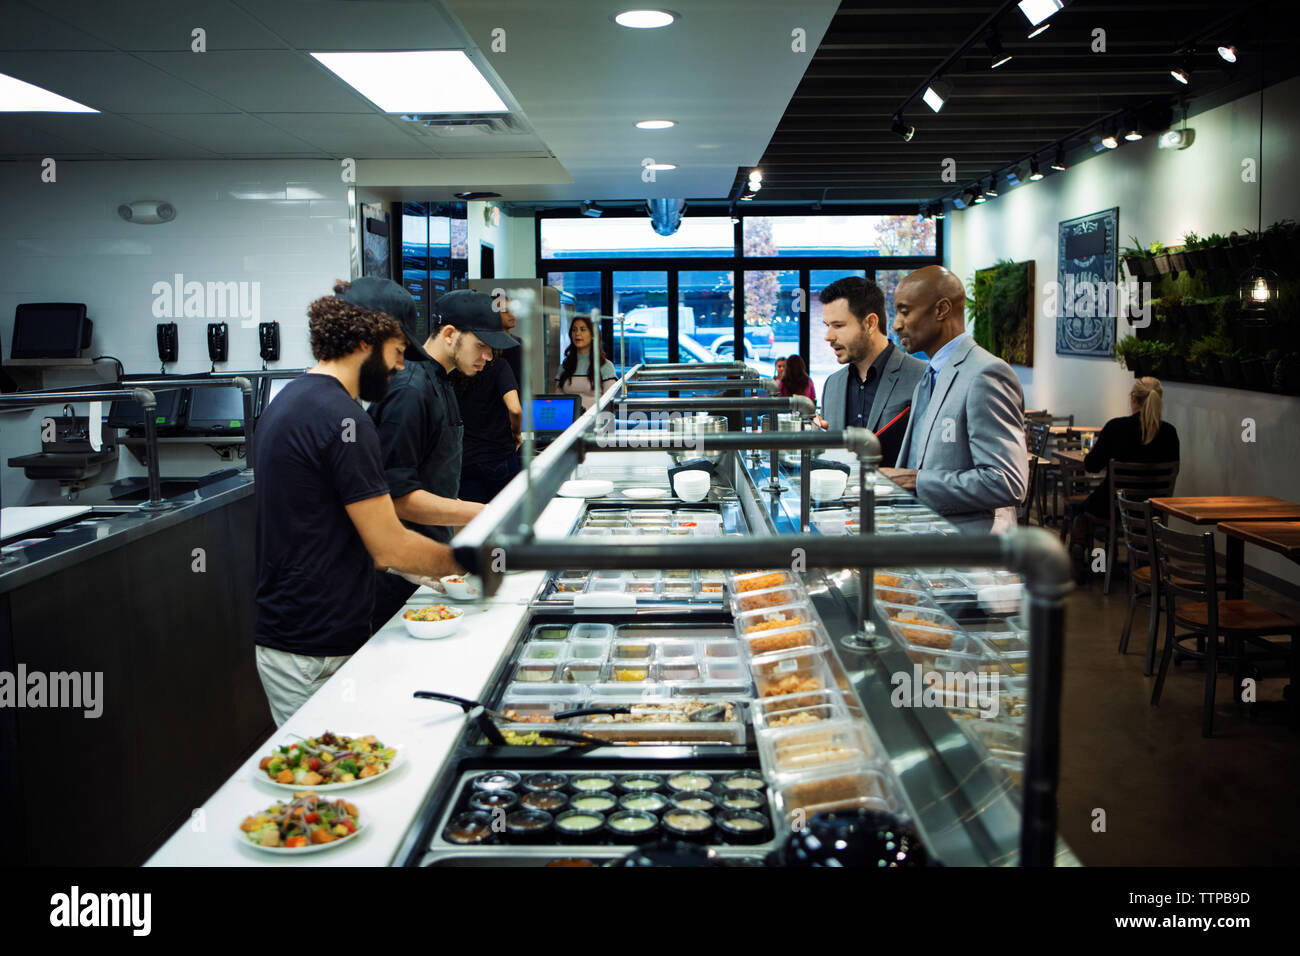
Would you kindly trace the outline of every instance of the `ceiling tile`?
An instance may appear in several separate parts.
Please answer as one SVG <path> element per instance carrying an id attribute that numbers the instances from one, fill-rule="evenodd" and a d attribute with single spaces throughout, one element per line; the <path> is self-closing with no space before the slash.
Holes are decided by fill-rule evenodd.
<path id="1" fill-rule="evenodd" d="M 121 113 L 232 112 L 227 104 L 171 77 L 154 67 L 128 54 L 83 52 L 29 53 L 0 52 L 0 71 L 69 98 L 99 111 Z"/>
<path id="2" fill-rule="evenodd" d="M 206 91 L 241 110 L 261 112 L 375 113 L 376 107 L 306 54 L 291 52 L 210 52 L 204 55 L 184 53 L 157 53 L 140 55 L 145 61 Z"/>
<path id="3" fill-rule="evenodd" d="M 269 155 L 282 154 L 324 156 L 323 151 L 255 117 L 244 114 L 144 114 L 125 118 L 218 155 L 227 156 Z"/>
<path id="4" fill-rule="evenodd" d="M 128 2 L 108 3 L 101 0 L 33 0 L 35 6 L 62 20 L 74 29 L 88 33 L 124 51 L 190 51 L 194 27 L 204 29 L 207 51 L 241 49 L 283 49 L 284 42 L 229 0 L 132 0 Z"/>

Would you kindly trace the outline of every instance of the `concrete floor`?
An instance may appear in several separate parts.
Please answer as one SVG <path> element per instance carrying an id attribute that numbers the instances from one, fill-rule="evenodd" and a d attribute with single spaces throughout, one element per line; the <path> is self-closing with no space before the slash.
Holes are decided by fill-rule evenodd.
<path id="1" fill-rule="evenodd" d="M 1116 653 L 1128 601 L 1124 581 L 1115 582 L 1108 597 L 1099 579 L 1076 590 L 1067 601 L 1058 832 L 1085 865 L 1174 866 L 1297 865 L 1300 861 L 1300 829 L 1295 819 L 1300 802 L 1300 735 L 1285 726 L 1285 712 L 1279 705 L 1253 722 L 1233 708 L 1230 678 L 1220 678 L 1213 739 L 1200 736 L 1204 674 L 1193 661 L 1170 669 L 1159 707 L 1149 705 L 1154 678 L 1142 676 L 1147 624 L 1146 611 L 1139 605 L 1127 655 Z M 1246 597 L 1300 620 L 1300 604 L 1248 585 Z M 1286 677 L 1267 677 L 1259 682 L 1260 701 L 1280 701 Z M 1097 809 L 1105 811 L 1104 832 L 1093 827 Z"/>

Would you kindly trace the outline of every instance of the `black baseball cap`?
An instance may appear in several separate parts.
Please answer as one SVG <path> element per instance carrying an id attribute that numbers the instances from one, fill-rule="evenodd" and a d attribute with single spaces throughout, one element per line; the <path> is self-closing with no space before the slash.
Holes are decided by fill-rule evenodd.
<path id="1" fill-rule="evenodd" d="M 401 325 L 408 342 L 404 358 L 411 361 L 432 361 L 423 348 L 423 339 L 418 338 L 416 302 L 404 287 L 393 280 L 371 276 L 364 276 L 351 280 L 350 289 L 336 297 L 351 304 L 370 311 L 388 314 Z"/>
<path id="2" fill-rule="evenodd" d="M 434 305 L 434 316 L 440 325 L 449 325 L 458 330 L 472 332 L 485 344 L 495 349 L 506 350 L 520 346 L 520 342 L 505 332 L 500 313 L 493 308 L 493 299 L 488 294 L 473 290 L 463 289 L 450 292 L 440 297 Z"/>

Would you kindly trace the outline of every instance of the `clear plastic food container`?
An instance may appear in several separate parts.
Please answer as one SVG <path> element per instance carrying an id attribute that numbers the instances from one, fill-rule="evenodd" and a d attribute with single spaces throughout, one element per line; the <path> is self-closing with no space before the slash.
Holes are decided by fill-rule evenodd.
<path id="1" fill-rule="evenodd" d="M 635 641 L 619 640 L 614 643 L 612 647 L 611 659 L 616 662 L 651 662 L 656 656 L 656 644 L 650 641 Z"/>
<path id="2" fill-rule="evenodd" d="M 770 729 L 847 718 L 847 713 L 840 694 L 832 689 L 757 700 L 751 704 L 751 714 L 755 732 L 761 732 Z"/>
<path id="3" fill-rule="evenodd" d="M 747 675 L 738 662 L 720 663 L 709 662 L 705 665 L 704 674 L 707 680 L 712 681 L 739 682 L 745 679 Z"/>
<path id="4" fill-rule="evenodd" d="M 526 643 L 520 659 L 529 662 L 542 661 L 557 661 L 565 656 L 565 646 L 562 642 L 552 641 L 539 641 Z"/>
<path id="5" fill-rule="evenodd" d="M 1008 759 L 1019 759 L 1023 757 L 1024 747 L 1024 724 L 998 718 L 989 719 L 961 721 L 959 725 L 968 736 L 982 744 L 993 756 Z"/>
<path id="6" fill-rule="evenodd" d="M 597 640 L 609 641 L 614 635 L 614 627 L 606 623 L 584 622 L 574 625 L 568 632 L 569 639 L 574 641 Z"/>
<path id="7" fill-rule="evenodd" d="M 515 669 L 514 681 L 522 683 L 539 683 L 555 681 L 558 668 L 555 663 L 549 664 L 521 664 Z"/>
<path id="8" fill-rule="evenodd" d="M 780 781 L 787 776 L 849 765 L 864 765 L 879 759 L 877 748 L 861 724 L 846 719 L 825 721 L 814 725 L 768 728 L 758 736 L 760 758 L 766 771 Z"/>
<path id="9" fill-rule="evenodd" d="M 776 626 L 783 618 L 776 618 L 768 622 L 760 622 L 760 627 L 743 635 L 746 656 L 751 659 L 763 655 L 801 647 L 818 647 L 830 644 L 821 625 L 817 620 L 811 618 L 799 623 L 788 623 L 783 626 Z"/>
<path id="10" fill-rule="evenodd" d="M 891 785 L 883 773 L 863 767 L 848 767 L 815 774 L 808 774 L 787 780 L 774 790 L 776 805 L 791 823 L 805 822 L 817 813 L 830 810 L 841 810 L 861 808 L 896 812 L 898 804 Z"/>
<path id="11" fill-rule="evenodd" d="M 586 696 L 585 688 L 555 684 L 531 683 L 520 683 L 516 682 L 507 686 L 503 699 L 520 702 L 526 699 L 537 700 L 555 700 L 564 701 L 576 707 Z"/>
<path id="12" fill-rule="evenodd" d="M 563 665 L 559 677 L 560 682 L 564 683 L 589 684 L 595 683 L 601 680 L 603 669 L 603 660 L 587 662 L 572 661 Z"/>
<path id="13" fill-rule="evenodd" d="M 608 656 L 609 642 L 592 640 L 594 641 L 569 642 L 567 649 L 567 661 L 601 662 Z"/>
<path id="14" fill-rule="evenodd" d="M 790 572 L 777 571 L 730 572 L 727 582 L 733 593 L 762 590 L 774 587 L 789 586 L 794 586 L 798 583 Z"/>
<path id="15" fill-rule="evenodd" d="M 824 650 L 816 648 L 807 648 L 780 652 L 754 659 L 751 663 L 751 674 L 754 680 L 759 699 L 833 689 L 829 667 L 826 662 Z"/>
<path id="16" fill-rule="evenodd" d="M 710 640 L 704 644 L 704 654 L 706 658 L 731 659 L 740 657 L 740 642 L 732 640 Z"/>
<path id="17" fill-rule="evenodd" d="M 564 641 L 569 634 L 569 626 L 548 624 L 534 627 L 530 635 L 530 641 Z"/>
<path id="18" fill-rule="evenodd" d="M 736 614 L 752 610 L 800 603 L 805 601 L 806 597 L 801 587 L 787 585 L 779 587 L 733 593 L 731 603 L 732 611 Z"/>
<path id="19" fill-rule="evenodd" d="M 659 643 L 659 656 L 661 660 L 678 659 L 686 659 L 695 660 L 699 655 L 699 648 L 697 642 L 680 640 L 664 640 Z"/>
<path id="20" fill-rule="evenodd" d="M 701 671 L 699 665 L 692 661 L 686 662 L 667 662 L 659 665 L 659 679 L 665 682 L 673 682 L 677 683 L 697 681 L 701 680 Z"/>
<path id="21" fill-rule="evenodd" d="M 617 684 L 642 684 L 660 681 L 658 666 L 645 661 L 616 661 L 606 664 L 602 673 L 602 681 Z"/>

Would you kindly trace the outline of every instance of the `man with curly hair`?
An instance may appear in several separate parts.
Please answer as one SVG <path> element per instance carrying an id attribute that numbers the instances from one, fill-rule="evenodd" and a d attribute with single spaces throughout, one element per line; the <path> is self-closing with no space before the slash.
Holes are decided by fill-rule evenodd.
<path id="1" fill-rule="evenodd" d="M 277 726 L 282 724 L 370 638 L 376 567 L 434 577 L 458 572 L 449 547 L 403 527 L 390 494 L 377 430 L 356 399 L 379 402 L 388 391 L 390 376 L 404 365 L 403 351 L 415 345 L 393 315 L 411 296 L 391 279 L 335 283 L 335 296 L 316 299 L 308 309 L 311 347 L 318 364 L 283 388 L 259 420 L 256 487 L 258 588 L 255 639 L 258 670 Z"/>
<path id="2" fill-rule="evenodd" d="M 398 515 L 409 528 L 441 542 L 450 542 L 454 529 L 469 523 L 483 508 L 483 504 L 459 499 L 464 423 L 451 378 L 453 371 L 472 378 L 493 359 L 493 349 L 518 348 L 519 343 L 504 332 L 501 314 L 492 308 L 492 298 L 485 293 L 464 289 L 446 293 L 433 304 L 430 334 L 420 346 L 408 346 L 406 367 L 395 375 L 388 394 L 368 410 L 378 430 L 389 488 Z M 379 573 L 371 630 L 378 631 L 407 601 L 418 585 L 408 577 Z M 413 299 L 403 314 L 396 314 L 412 343 L 415 339 L 415 309 Z"/>

